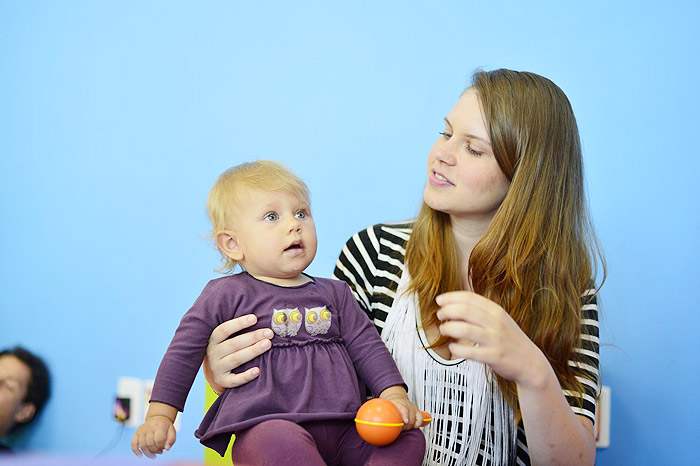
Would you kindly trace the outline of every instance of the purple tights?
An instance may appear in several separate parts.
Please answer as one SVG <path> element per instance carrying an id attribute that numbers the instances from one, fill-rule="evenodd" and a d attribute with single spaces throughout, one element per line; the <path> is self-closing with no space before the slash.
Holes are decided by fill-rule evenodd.
<path id="1" fill-rule="evenodd" d="M 406 430 L 392 443 L 383 447 L 377 447 L 364 442 L 357 433 L 352 420 L 317 421 L 298 424 L 290 421 L 282 420 L 269 420 L 237 433 L 232 449 L 232 459 L 235 466 L 259 466 L 263 465 L 276 466 L 357 466 L 361 465 L 374 466 L 421 466 L 425 450 L 425 440 L 422 432 L 418 429 Z"/>

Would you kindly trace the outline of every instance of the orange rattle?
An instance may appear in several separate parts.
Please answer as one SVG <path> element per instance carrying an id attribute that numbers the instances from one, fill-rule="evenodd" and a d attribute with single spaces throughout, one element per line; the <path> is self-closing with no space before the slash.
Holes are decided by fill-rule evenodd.
<path id="1" fill-rule="evenodd" d="M 374 398 L 364 403 L 358 411 L 355 420 L 358 433 L 366 442 L 376 446 L 384 446 L 393 442 L 399 435 L 404 424 L 400 412 L 393 403 L 387 400 L 379 398 Z M 423 426 L 427 425 L 432 419 L 428 412 L 422 411 L 424 418 Z"/>

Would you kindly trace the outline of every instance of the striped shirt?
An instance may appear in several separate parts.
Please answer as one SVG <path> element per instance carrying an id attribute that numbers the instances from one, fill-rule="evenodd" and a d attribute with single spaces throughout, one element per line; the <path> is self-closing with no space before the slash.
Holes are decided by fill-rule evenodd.
<path id="1" fill-rule="evenodd" d="M 392 306 L 405 260 L 405 247 L 412 230 L 412 222 L 395 223 L 374 225 L 352 236 L 346 243 L 336 264 L 333 278 L 345 281 L 350 287 L 355 298 L 381 333 Z M 584 416 L 595 422 L 596 398 L 598 391 L 599 345 L 598 332 L 598 312 L 593 289 L 585 291 L 583 298 L 581 332 L 581 343 L 568 364 L 580 375 L 576 377 L 584 386 L 583 405 L 579 406 L 580 394 L 568 391 L 563 392 L 574 413 Z M 517 430 L 517 465 L 531 465 L 522 421 Z"/>

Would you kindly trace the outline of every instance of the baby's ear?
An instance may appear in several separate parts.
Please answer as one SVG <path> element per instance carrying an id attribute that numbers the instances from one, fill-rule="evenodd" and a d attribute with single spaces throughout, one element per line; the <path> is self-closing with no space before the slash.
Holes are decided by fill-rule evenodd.
<path id="1" fill-rule="evenodd" d="M 216 234 L 216 242 L 219 249 L 228 257 L 238 262 L 244 258 L 243 252 L 234 232 L 229 230 L 225 230 Z"/>

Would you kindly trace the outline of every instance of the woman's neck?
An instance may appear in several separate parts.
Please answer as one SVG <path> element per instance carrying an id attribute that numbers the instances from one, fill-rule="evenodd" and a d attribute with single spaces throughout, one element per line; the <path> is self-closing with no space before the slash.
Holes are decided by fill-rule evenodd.
<path id="1" fill-rule="evenodd" d="M 476 244 L 480 241 L 489 224 L 491 219 L 486 220 L 482 219 L 477 220 L 470 218 L 459 218 L 451 215 L 451 220 L 452 230 L 455 241 L 461 270 L 464 277 L 468 277 L 469 267 L 469 261 L 471 253 Z M 471 289 L 470 283 L 464 283 L 466 289 Z"/>

